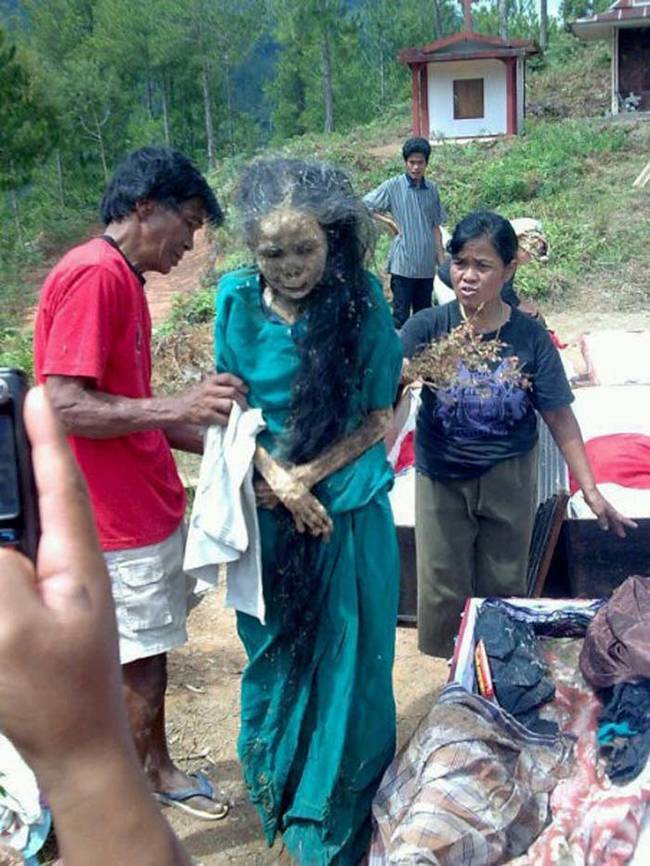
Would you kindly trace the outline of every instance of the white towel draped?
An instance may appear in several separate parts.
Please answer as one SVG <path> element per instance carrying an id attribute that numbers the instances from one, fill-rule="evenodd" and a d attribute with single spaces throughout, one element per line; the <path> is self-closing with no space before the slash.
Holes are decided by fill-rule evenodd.
<path id="1" fill-rule="evenodd" d="M 196 493 L 191 515 L 183 567 L 186 573 L 213 586 L 217 586 L 220 563 L 227 563 L 226 606 L 254 616 L 264 623 L 265 609 L 262 586 L 261 544 L 253 484 L 253 461 L 257 433 L 266 427 L 260 409 L 243 410 L 234 403 L 227 427 L 210 426 L 205 435 L 204 450 Z"/>

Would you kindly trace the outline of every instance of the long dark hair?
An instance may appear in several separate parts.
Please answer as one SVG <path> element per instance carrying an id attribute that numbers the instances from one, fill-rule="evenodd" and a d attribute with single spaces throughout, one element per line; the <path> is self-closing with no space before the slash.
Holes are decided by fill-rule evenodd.
<path id="1" fill-rule="evenodd" d="M 367 208 L 354 196 L 348 176 L 340 170 L 322 163 L 311 163 L 296 159 L 279 158 L 254 162 L 243 175 L 238 192 L 238 208 L 242 218 L 245 237 L 251 248 L 255 248 L 260 220 L 279 207 L 288 207 L 313 214 L 326 234 L 328 246 L 326 267 L 320 282 L 308 296 L 305 311 L 305 330 L 298 344 L 300 366 L 293 388 L 291 405 L 284 443 L 284 455 L 291 463 L 303 463 L 313 458 L 344 434 L 350 417 L 352 402 L 359 376 L 358 348 L 362 319 L 370 303 L 370 283 L 362 266 L 374 240 L 374 228 Z"/>
<path id="2" fill-rule="evenodd" d="M 354 399 L 360 378 L 359 343 L 363 318 L 371 303 L 371 288 L 363 263 L 374 242 L 374 227 L 368 209 L 354 196 L 349 178 L 339 169 L 324 164 L 292 159 L 278 158 L 255 161 L 243 175 L 238 189 L 237 202 L 245 237 L 252 250 L 256 247 L 260 220 L 278 208 L 292 208 L 313 215 L 325 233 L 328 246 L 326 266 L 320 282 L 307 297 L 305 312 L 305 328 L 297 346 L 301 363 L 293 385 L 289 416 L 282 444 L 282 457 L 296 465 L 311 460 L 345 434 L 352 416 Z M 272 576 L 274 597 L 278 603 L 277 615 L 290 642 L 292 655 L 298 668 L 309 659 L 312 652 L 319 604 L 323 593 L 322 581 L 317 572 L 317 559 L 322 549 L 321 541 L 307 533 L 298 533 L 291 515 L 282 507 L 277 508 L 276 573 Z"/>

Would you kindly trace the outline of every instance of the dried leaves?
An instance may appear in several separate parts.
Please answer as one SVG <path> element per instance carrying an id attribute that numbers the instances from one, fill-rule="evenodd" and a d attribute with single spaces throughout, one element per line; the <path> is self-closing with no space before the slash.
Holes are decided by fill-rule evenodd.
<path id="1" fill-rule="evenodd" d="M 412 358 L 405 371 L 405 375 L 409 381 L 421 380 L 424 385 L 434 390 L 448 389 L 457 382 L 459 373 L 462 369 L 465 376 L 474 372 L 484 374 L 498 365 L 498 377 L 505 383 L 526 389 L 530 387 L 530 381 L 522 372 L 516 357 L 504 359 L 509 363 L 502 364 L 503 359 L 501 351 L 506 345 L 498 339 L 498 332 L 494 339 L 484 340 L 481 334 L 474 329 L 471 319 L 467 319 L 447 334 L 432 342 Z"/>

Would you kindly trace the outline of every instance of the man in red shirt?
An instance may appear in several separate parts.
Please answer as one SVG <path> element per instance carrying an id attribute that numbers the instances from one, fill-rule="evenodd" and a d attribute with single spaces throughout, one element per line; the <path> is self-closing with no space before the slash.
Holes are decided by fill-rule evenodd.
<path id="1" fill-rule="evenodd" d="M 223 220 L 219 204 L 204 178 L 186 157 L 171 150 L 150 147 L 134 152 L 119 166 L 100 203 L 105 234 L 69 251 L 47 276 L 39 302 L 34 341 L 36 380 L 46 383 L 48 394 L 60 415 L 89 488 L 99 536 L 110 573 L 120 639 L 120 655 L 128 715 L 136 747 L 158 798 L 208 820 L 225 816 L 227 809 L 204 774 L 188 776 L 175 767 L 168 753 L 164 721 L 164 700 L 167 679 L 166 652 L 186 641 L 187 598 L 191 588 L 182 570 L 185 496 L 170 448 L 201 452 L 203 427 L 226 423 L 233 400 L 245 400 L 245 385 L 229 374 L 212 374 L 197 386 L 169 397 L 155 397 L 151 390 L 151 323 L 143 287 L 145 271 L 167 274 L 193 246 L 193 233 L 207 221 L 217 225 Z"/>

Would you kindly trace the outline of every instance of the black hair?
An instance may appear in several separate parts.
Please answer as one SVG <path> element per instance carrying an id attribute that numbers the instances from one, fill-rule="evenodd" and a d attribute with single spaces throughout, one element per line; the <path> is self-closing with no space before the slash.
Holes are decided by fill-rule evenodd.
<path id="1" fill-rule="evenodd" d="M 256 161 L 243 173 L 237 194 L 237 203 L 246 239 L 252 250 L 256 247 L 260 221 L 278 208 L 290 208 L 314 215 L 326 235 L 328 248 L 324 273 L 319 283 L 307 296 L 304 315 L 305 329 L 297 344 L 300 364 L 293 386 L 289 415 L 281 447 L 281 456 L 293 464 L 302 464 L 317 456 L 343 436 L 349 428 L 361 376 L 359 350 L 362 321 L 371 304 L 371 286 L 363 264 L 374 243 L 374 228 L 369 211 L 354 195 L 350 181 L 344 172 L 331 166 L 294 159 L 277 158 Z M 279 506 L 275 511 L 277 523 L 274 588 L 283 630 L 290 637 L 292 658 L 299 664 L 313 651 L 317 608 L 324 590 L 316 565 L 322 542 L 308 533 L 298 533 L 290 513 Z"/>
<path id="2" fill-rule="evenodd" d="M 484 236 L 492 245 L 504 264 L 508 265 L 516 258 L 519 244 L 516 234 L 510 222 L 499 214 L 485 210 L 475 210 L 466 215 L 456 226 L 447 245 L 447 251 L 453 256 L 458 254 L 466 243 Z"/>
<path id="3" fill-rule="evenodd" d="M 292 208 L 314 215 L 326 235 L 328 247 L 324 276 L 306 299 L 305 316 L 306 329 L 298 345 L 300 366 L 293 389 L 292 400 L 284 445 L 286 458 L 295 463 L 306 463 L 343 434 L 349 419 L 352 397 L 358 377 L 358 346 L 362 319 L 370 301 L 370 283 L 362 265 L 374 241 L 374 229 L 367 208 L 354 196 L 350 180 L 342 170 L 320 163 L 311 163 L 296 159 L 277 158 L 254 162 L 245 172 L 238 189 L 237 201 L 247 242 L 255 249 L 260 219 L 280 207 Z"/>
<path id="4" fill-rule="evenodd" d="M 405 141 L 402 150 L 402 155 L 405 162 L 412 154 L 417 153 L 422 154 L 424 157 L 426 162 L 428 163 L 431 152 L 431 147 L 429 143 L 426 139 L 419 137 L 414 137 Z"/>
<path id="5" fill-rule="evenodd" d="M 223 215 L 216 197 L 205 179 L 191 161 L 181 153 L 167 148 L 148 146 L 132 152 L 118 166 L 103 195 L 100 206 L 100 215 L 104 225 L 124 219 L 134 211 L 138 201 L 149 199 L 174 210 L 179 210 L 184 203 L 193 198 L 200 199 L 208 221 L 217 226 L 223 222 Z"/>

